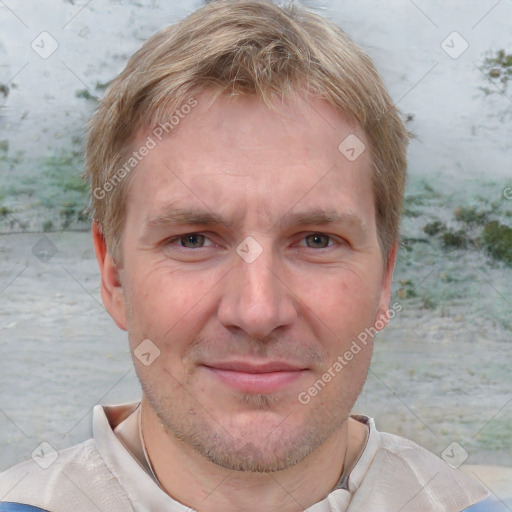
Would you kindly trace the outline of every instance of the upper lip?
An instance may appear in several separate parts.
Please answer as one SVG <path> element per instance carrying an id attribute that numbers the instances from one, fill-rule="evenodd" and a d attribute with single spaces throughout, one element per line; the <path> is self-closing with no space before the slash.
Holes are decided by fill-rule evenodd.
<path id="1" fill-rule="evenodd" d="M 262 363 L 250 363 L 242 361 L 228 361 L 226 362 L 220 362 L 204 364 L 206 366 L 215 369 L 234 371 L 256 374 L 285 371 L 299 371 L 307 369 L 302 366 L 293 365 L 289 363 L 281 361 L 269 361 Z"/>

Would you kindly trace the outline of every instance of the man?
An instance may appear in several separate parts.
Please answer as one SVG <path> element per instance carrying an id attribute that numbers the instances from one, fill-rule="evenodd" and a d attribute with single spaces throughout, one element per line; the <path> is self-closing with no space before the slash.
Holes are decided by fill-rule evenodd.
<path id="1" fill-rule="evenodd" d="M 6 472 L 0 479 L 1 511 L 27 510 L 68 511 L 301 511 L 462 511 L 487 495 L 476 483 L 408 440 L 377 431 L 371 418 L 349 415 L 365 381 L 372 354 L 373 338 L 395 312 L 389 305 L 404 187 L 408 134 L 371 61 L 336 25 L 300 7 L 281 8 L 266 0 L 218 0 L 207 5 L 147 41 L 112 84 L 90 124 L 86 172 L 92 188 L 93 240 L 100 269 L 102 300 L 117 325 L 128 332 L 133 361 L 144 393 L 140 404 L 95 408 L 92 440 L 59 453 L 59 459 L 46 470 L 28 462 Z"/>

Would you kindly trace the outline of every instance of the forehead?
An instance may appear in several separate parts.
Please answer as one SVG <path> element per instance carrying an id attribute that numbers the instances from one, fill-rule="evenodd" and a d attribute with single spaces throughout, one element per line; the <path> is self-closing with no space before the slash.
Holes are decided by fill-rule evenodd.
<path id="1" fill-rule="evenodd" d="M 139 216 L 147 220 L 172 203 L 178 208 L 195 208 L 241 219 L 248 215 L 259 216 L 271 223 L 292 209 L 300 214 L 300 209 L 323 208 L 330 211 L 358 211 L 369 220 L 374 214 L 374 204 L 371 188 L 371 162 L 365 135 L 356 124 L 348 122 L 324 100 L 296 97 L 292 100 L 275 103 L 275 110 L 270 109 L 255 96 L 245 96 L 232 100 L 222 95 L 213 100 L 212 94 L 204 92 L 194 97 L 196 104 L 193 109 L 184 109 L 172 118 L 173 124 L 167 125 L 168 135 L 159 126 L 138 135 L 135 148 L 151 138 L 154 146 L 139 163 L 132 177 L 128 194 L 128 212 L 137 208 Z"/>

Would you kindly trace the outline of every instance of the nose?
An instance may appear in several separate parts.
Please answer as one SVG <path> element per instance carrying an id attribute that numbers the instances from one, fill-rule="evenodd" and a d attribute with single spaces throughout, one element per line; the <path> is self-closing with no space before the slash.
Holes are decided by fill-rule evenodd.
<path id="1" fill-rule="evenodd" d="M 283 274 L 269 249 L 264 251 L 255 261 L 248 262 L 235 255 L 234 269 L 226 276 L 225 286 L 218 310 L 218 317 L 221 324 L 229 330 L 242 330 L 249 336 L 260 340 L 271 334 L 274 330 L 292 325 L 298 315 L 293 292 L 285 281 Z"/>

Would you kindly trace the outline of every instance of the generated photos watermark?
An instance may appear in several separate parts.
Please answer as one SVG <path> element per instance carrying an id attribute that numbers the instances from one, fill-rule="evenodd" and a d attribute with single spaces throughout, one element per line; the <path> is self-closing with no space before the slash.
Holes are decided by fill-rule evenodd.
<path id="1" fill-rule="evenodd" d="M 136 358 L 145 366 L 149 366 L 160 356 L 161 352 L 157 345 L 149 339 L 145 339 L 135 348 L 133 352 Z"/>
<path id="2" fill-rule="evenodd" d="M 383 313 L 373 326 L 359 333 L 356 339 L 352 340 L 350 347 L 342 354 L 338 355 L 336 361 L 324 372 L 320 378 L 315 381 L 313 385 L 306 390 L 299 393 L 297 398 L 301 404 L 306 405 L 325 388 L 327 384 L 337 376 L 361 351 L 376 334 L 385 327 L 388 321 L 392 319 L 404 309 L 400 302 L 395 302 L 387 312 Z"/>
<path id="3" fill-rule="evenodd" d="M 251 236 L 248 236 L 237 246 L 236 251 L 238 255 L 248 263 L 252 263 L 263 253 L 263 249 L 259 243 Z"/>
<path id="4" fill-rule="evenodd" d="M 159 142 L 163 140 L 165 136 L 172 132 L 189 113 L 198 105 L 198 101 L 193 96 L 171 115 L 168 121 L 158 124 L 147 137 L 143 143 L 137 150 L 133 151 L 131 155 L 123 164 L 101 187 L 97 187 L 93 190 L 93 194 L 96 199 L 101 200 L 105 198 L 107 194 L 113 191 L 117 186 L 145 157 L 149 155 L 152 150 L 157 147 Z"/>

